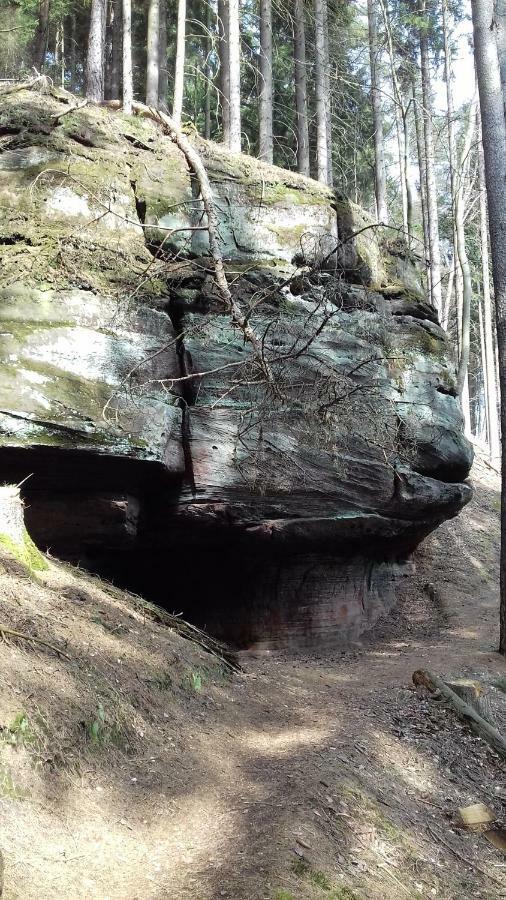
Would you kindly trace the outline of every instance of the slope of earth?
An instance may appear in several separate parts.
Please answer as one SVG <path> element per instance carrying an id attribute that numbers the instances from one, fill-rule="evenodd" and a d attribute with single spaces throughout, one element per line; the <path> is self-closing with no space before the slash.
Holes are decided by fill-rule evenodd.
<path id="1" fill-rule="evenodd" d="M 446 675 L 475 675 L 488 682 L 506 674 L 506 663 L 496 654 L 499 484 L 495 474 L 479 461 L 475 469 L 476 497 L 459 518 L 445 525 L 422 546 L 401 607 L 372 640 L 340 655 L 274 655 L 246 660 L 244 673 L 232 674 L 217 660 L 150 617 L 139 600 L 50 560 L 48 570 L 34 575 L 6 554 L 1 555 L 1 622 L 51 642 L 70 657 L 15 639 L 1 644 L 0 845 L 5 857 L 5 900 L 169 898 L 200 900 L 383 900 L 387 898 L 496 898 L 506 896 L 505 859 L 483 837 L 457 828 L 457 808 L 483 800 L 500 816 L 506 788 L 499 760 L 438 703 L 419 697 L 411 687 L 411 673 L 422 666 Z"/>

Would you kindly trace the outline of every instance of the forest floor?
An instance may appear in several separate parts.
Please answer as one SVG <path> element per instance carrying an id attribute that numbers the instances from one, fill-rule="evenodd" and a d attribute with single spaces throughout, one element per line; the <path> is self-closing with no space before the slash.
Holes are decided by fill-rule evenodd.
<path id="1" fill-rule="evenodd" d="M 425 667 L 445 676 L 473 676 L 488 684 L 506 673 L 506 661 L 497 655 L 499 511 L 499 478 L 480 461 L 473 470 L 476 497 L 459 518 L 442 526 L 419 550 L 416 573 L 408 580 L 403 601 L 389 620 L 358 648 L 343 653 L 275 656 L 246 660 L 243 674 L 230 674 L 220 663 L 145 614 L 137 600 L 56 562 L 34 578 L 5 554 L 0 557 L 0 621 L 50 641 L 67 652 L 69 659 L 43 647 L 14 640 L 0 644 L 0 845 L 5 861 L 5 900 L 62 898 L 203 900 L 379 900 L 403 898 L 506 898 L 506 857 L 482 836 L 459 826 L 458 808 L 482 801 L 501 818 L 506 798 L 504 767 L 494 753 L 439 702 L 420 695 L 412 686 L 412 672 Z M 502 694 L 491 690 L 500 715 Z"/>

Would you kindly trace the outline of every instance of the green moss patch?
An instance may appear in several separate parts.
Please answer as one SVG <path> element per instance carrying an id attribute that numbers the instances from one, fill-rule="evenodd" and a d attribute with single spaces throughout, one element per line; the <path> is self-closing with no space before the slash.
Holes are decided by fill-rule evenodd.
<path id="1" fill-rule="evenodd" d="M 26 529 L 24 529 L 22 543 L 18 543 L 6 534 L 0 534 L 0 546 L 6 550 L 17 560 L 28 568 L 32 572 L 48 571 L 49 565 L 30 537 Z"/>

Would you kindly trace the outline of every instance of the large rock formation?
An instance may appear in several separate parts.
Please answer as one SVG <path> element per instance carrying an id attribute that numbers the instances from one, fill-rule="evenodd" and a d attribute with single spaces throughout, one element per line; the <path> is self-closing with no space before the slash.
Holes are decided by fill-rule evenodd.
<path id="1" fill-rule="evenodd" d="M 0 181 L 2 273 L 0 311 L 4 363 L 0 374 L 0 472 L 2 481 L 22 481 L 29 529 L 39 545 L 124 583 L 243 647 L 353 639 L 391 606 L 409 555 L 424 536 L 468 502 L 471 448 L 463 436 L 453 368 L 445 335 L 425 299 L 415 262 L 393 232 L 378 233 L 360 210 L 310 180 L 204 144 L 199 145 L 210 175 L 220 219 L 220 238 L 234 295 L 250 316 L 275 375 L 274 388 L 260 374 L 250 349 L 220 304 L 214 286 L 201 200 L 181 153 L 149 123 L 91 107 L 74 112 L 54 98 L 21 91 L 3 99 L 0 111 Z"/>

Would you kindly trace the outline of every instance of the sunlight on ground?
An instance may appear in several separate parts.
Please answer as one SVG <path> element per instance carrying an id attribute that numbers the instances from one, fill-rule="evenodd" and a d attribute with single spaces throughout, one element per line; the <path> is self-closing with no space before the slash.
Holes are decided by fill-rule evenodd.
<path id="1" fill-rule="evenodd" d="M 250 749 L 265 755 L 280 756 L 290 753 L 297 748 L 312 745 L 321 744 L 329 738 L 330 732 L 326 729 L 295 728 L 276 734 L 269 732 L 247 731 L 243 734 L 241 743 L 246 745 Z"/>
<path id="2" fill-rule="evenodd" d="M 434 765 L 427 761 L 427 757 L 416 753 L 412 746 L 408 749 L 401 745 L 399 741 L 384 733 L 375 731 L 372 736 L 375 740 L 379 759 L 388 761 L 389 768 L 394 769 L 400 780 L 422 792 L 426 792 L 432 790 L 437 773 Z"/>

